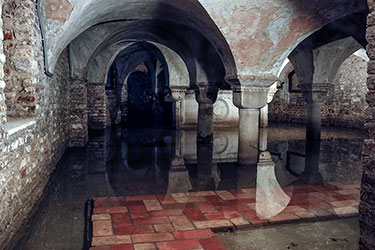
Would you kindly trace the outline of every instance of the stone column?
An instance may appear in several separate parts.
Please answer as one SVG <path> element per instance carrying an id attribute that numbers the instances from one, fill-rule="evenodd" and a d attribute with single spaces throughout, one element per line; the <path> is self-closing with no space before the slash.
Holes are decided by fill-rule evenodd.
<path id="1" fill-rule="evenodd" d="M 197 140 L 204 143 L 212 143 L 213 137 L 213 105 L 217 99 L 218 89 L 215 84 L 205 83 L 199 83 L 195 89 L 196 99 L 199 105 L 198 112 L 197 136 Z"/>
<path id="2" fill-rule="evenodd" d="M 70 130 L 69 147 L 83 147 L 87 144 L 88 140 L 88 125 L 87 102 L 87 87 L 86 82 L 82 81 L 71 81 L 69 88 L 70 98 L 70 115 L 69 113 L 70 121 Z"/>
<path id="3" fill-rule="evenodd" d="M 320 140 L 314 139 L 307 139 L 306 141 L 305 152 L 305 169 L 303 173 L 301 175 L 299 179 L 299 183 L 304 184 L 320 184 L 323 182 L 323 178 L 319 171 L 320 153 Z"/>
<path id="4" fill-rule="evenodd" d="M 174 107 L 173 127 L 176 129 L 180 129 L 181 125 L 181 102 L 185 97 L 187 89 L 187 87 L 170 87 L 174 103 Z"/>
<path id="5" fill-rule="evenodd" d="M 202 142 L 198 140 L 197 143 L 197 167 L 198 177 L 196 178 L 195 187 L 196 190 L 210 190 L 214 188 L 215 184 L 212 173 L 213 169 L 213 143 Z"/>
<path id="6" fill-rule="evenodd" d="M 239 165 L 256 165 L 258 158 L 259 132 L 259 125 L 260 109 L 267 104 L 269 87 L 277 80 L 272 79 L 268 80 L 262 79 L 251 78 L 247 79 L 237 79 L 229 80 L 233 90 L 233 102 L 239 109 L 239 137 L 238 160 Z M 247 85 L 240 85 L 245 84 Z"/>
<path id="7" fill-rule="evenodd" d="M 299 84 L 298 86 L 302 91 L 303 97 L 307 104 L 307 123 L 306 140 L 311 139 L 320 140 L 321 128 L 321 103 L 323 102 L 327 95 L 329 87 L 328 83 L 317 84 L 316 82 L 311 84 Z"/>
<path id="8" fill-rule="evenodd" d="M 269 127 L 268 126 L 268 110 L 269 112 L 268 107 L 269 107 L 267 103 L 263 108 L 260 109 L 260 127 L 265 128 Z"/>

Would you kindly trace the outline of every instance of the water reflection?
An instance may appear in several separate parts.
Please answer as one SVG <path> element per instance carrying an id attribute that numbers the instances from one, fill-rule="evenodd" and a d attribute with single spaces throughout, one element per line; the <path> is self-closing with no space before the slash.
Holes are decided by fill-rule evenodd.
<path id="1" fill-rule="evenodd" d="M 268 218 L 281 213 L 290 202 L 293 190 L 287 186 L 298 184 L 315 184 L 336 181 L 341 182 L 359 180 L 361 171 L 358 171 L 364 135 L 344 130 L 322 132 L 322 141 L 312 140 L 305 141 L 305 129 L 295 127 L 272 127 L 259 130 L 258 161 L 251 165 L 237 165 L 238 151 L 238 130 L 229 130 L 215 131 L 213 143 L 198 143 L 195 131 L 180 131 L 153 129 L 128 129 L 115 128 L 111 130 L 90 133 L 90 140 L 86 149 L 70 149 L 51 178 L 50 188 L 42 202 L 38 212 L 30 221 L 18 244 L 14 249 L 81 249 L 83 244 L 85 201 L 94 197 L 174 193 L 211 190 L 254 189 L 256 201 L 255 210 L 260 217 Z"/>

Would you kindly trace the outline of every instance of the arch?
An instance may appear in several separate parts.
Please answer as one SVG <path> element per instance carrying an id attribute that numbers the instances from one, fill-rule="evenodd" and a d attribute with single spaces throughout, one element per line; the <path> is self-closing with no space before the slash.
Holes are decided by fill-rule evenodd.
<path id="1" fill-rule="evenodd" d="M 42 26 L 48 26 L 49 30 L 45 33 L 46 49 L 46 56 L 47 72 L 53 73 L 56 62 L 56 58 L 68 44 L 83 32 L 89 28 L 99 24 L 124 20 L 152 20 L 163 20 L 173 23 L 185 25 L 200 31 L 217 50 L 227 64 L 234 66 L 234 62 L 228 44 L 211 18 L 202 7 L 198 0 L 178 0 L 174 1 L 164 0 L 145 1 L 137 0 L 130 0 L 118 1 L 114 0 L 104 1 L 99 0 L 75 1 L 60 0 L 59 3 L 63 8 L 54 8 L 55 5 L 50 3 L 51 0 L 44 0 L 42 3 Z M 231 70 L 236 70 L 233 66 Z"/>

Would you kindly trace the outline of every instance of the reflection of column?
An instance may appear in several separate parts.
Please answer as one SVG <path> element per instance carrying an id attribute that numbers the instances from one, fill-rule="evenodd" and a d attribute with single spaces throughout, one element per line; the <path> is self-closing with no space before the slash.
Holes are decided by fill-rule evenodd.
<path id="1" fill-rule="evenodd" d="M 238 156 L 238 160 L 239 164 L 244 165 L 249 165 L 256 164 L 258 157 L 258 151 L 259 129 L 258 125 L 259 123 L 259 109 L 240 109 L 239 114 L 239 141 Z"/>
<path id="2" fill-rule="evenodd" d="M 215 182 L 213 178 L 213 174 L 218 176 L 221 174 L 212 172 L 216 170 L 213 167 L 213 143 L 205 143 L 197 141 L 197 168 L 198 176 L 196 179 L 196 187 L 194 187 L 198 190 L 206 190 L 211 189 L 215 187 Z"/>
<path id="3" fill-rule="evenodd" d="M 174 112 L 174 116 L 173 121 L 174 119 L 174 126 L 176 129 L 180 129 L 181 125 L 181 102 L 185 97 L 186 92 L 187 88 L 185 87 L 170 87 L 174 104 L 174 108 L 173 106 Z"/>
<path id="4" fill-rule="evenodd" d="M 259 134 L 259 150 L 262 151 L 267 151 L 268 141 L 268 129 L 266 128 L 261 128 Z"/>
<path id="5" fill-rule="evenodd" d="M 271 154 L 267 151 L 261 153 L 259 157 L 259 161 L 257 165 L 257 178 L 256 201 L 256 211 L 259 217 L 266 219 L 277 215 L 283 211 L 287 206 L 291 199 L 283 190 L 280 185 L 275 174 L 275 164 L 272 160 Z"/>
<path id="6" fill-rule="evenodd" d="M 88 105 L 87 92 L 87 87 L 86 82 L 82 81 L 71 81 L 69 85 L 70 101 L 70 118 L 69 147 L 83 147 L 87 144 L 88 140 L 88 120 L 87 109 Z"/>
<path id="7" fill-rule="evenodd" d="M 211 143 L 213 139 L 213 105 L 216 101 L 218 92 L 218 88 L 214 84 L 206 83 L 199 83 L 195 90 L 196 95 L 196 99 L 199 105 L 198 114 L 197 135 L 197 139 L 202 142 Z"/>
<path id="8" fill-rule="evenodd" d="M 312 139 L 307 139 L 306 141 L 305 154 L 305 169 L 297 181 L 298 183 L 305 184 L 320 184 L 323 182 L 323 178 L 319 171 L 320 149 L 320 140 Z"/>
<path id="9" fill-rule="evenodd" d="M 315 139 L 319 140 L 321 132 L 321 105 L 322 101 L 326 98 L 329 87 L 329 84 L 321 83 L 323 84 L 318 84 L 312 83 L 314 84 L 299 84 L 298 86 L 302 91 L 303 97 L 307 103 L 307 128 L 306 139 Z"/>

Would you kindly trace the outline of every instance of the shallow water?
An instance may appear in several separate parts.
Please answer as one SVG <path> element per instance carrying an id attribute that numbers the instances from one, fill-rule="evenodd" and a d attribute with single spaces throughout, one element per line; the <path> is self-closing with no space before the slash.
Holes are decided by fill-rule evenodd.
<path id="1" fill-rule="evenodd" d="M 172 130 L 152 129 L 125 129 L 115 128 L 102 131 L 90 132 L 89 143 L 85 149 L 70 149 L 65 155 L 51 178 L 48 188 L 35 213 L 19 234 L 17 245 L 12 249 L 82 249 L 84 245 L 85 221 L 85 208 L 87 200 L 96 197 L 171 193 L 222 189 L 226 190 L 256 187 L 264 185 L 273 186 L 273 190 L 283 195 L 282 188 L 289 185 L 302 184 L 317 184 L 335 181 L 342 182 L 359 180 L 361 176 L 360 165 L 362 146 L 365 135 L 359 132 L 350 130 L 323 130 L 321 142 L 309 141 L 306 151 L 305 129 L 300 127 L 282 126 L 276 126 L 266 129 L 262 129 L 260 135 L 259 152 L 269 152 L 272 158 L 265 161 L 263 169 L 258 165 L 241 166 L 237 164 L 238 131 L 227 129 L 216 130 L 212 144 L 200 144 L 196 142 L 196 131 L 190 130 L 177 132 Z"/>

